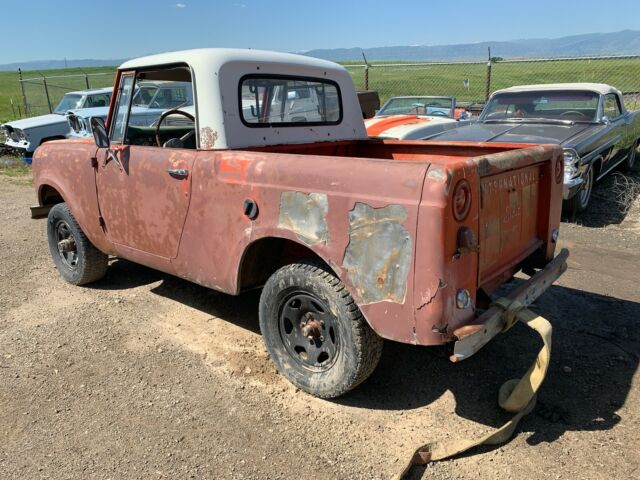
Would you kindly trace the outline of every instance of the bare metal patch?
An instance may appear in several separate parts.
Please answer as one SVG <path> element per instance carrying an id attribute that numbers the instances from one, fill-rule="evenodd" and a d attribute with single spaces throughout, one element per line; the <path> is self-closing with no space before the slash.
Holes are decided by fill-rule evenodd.
<path id="1" fill-rule="evenodd" d="M 328 210 L 327 194 L 294 192 L 289 191 L 281 194 L 279 218 L 279 227 L 293 231 L 300 240 L 309 245 L 320 243 L 328 244 L 328 228 L 326 218 Z"/>
<path id="2" fill-rule="evenodd" d="M 356 203 L 354 209 L 349 212 L 350 241 L 345 253 L 343 265 L 347 270 L 349 280 L 356 289 L 365 304 L 375 303 L 386 300 L 404 304 L 407 285 L 407 279 L 412 253 L 412 239 L 403 225 L 407 217 L 406 208 L 400 205 L 391 205 L 376 209 L 364 203 Z"/>
<path id="3" fill-rule="evenodd" d="M 200 129 L 200 145 L 202 149 L 213 149 L 218 137 L 217 132 L 214 132 L 211 127 L 204 127 Z"/>

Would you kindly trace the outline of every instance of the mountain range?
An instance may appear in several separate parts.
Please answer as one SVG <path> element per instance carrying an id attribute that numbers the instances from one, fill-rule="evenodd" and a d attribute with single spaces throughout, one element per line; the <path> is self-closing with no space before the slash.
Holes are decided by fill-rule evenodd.
<path id="1" fill-rule="evenodd" d="M 553 39 L 525 39 L 506 41 L 488 41 L 468 44 L 396 46 L 369 48 L 357 48 L 319 49 L 302 52 L 306 55 L 336 61 L 363 61 L 362 52 L 366 55 L 368 61 L 400 60 L 415 61 L 444 61 L 487 60 L 489 46 L 492 56 L 506 58 L 538 58 L 580 56 L 631 55 L 640 54 L 640 31 L 625 30 L 613 33 L 595 33 L 570 36 Z"/>
<path id="2" fill-rule="evenodd" d="M 401 60 L 412 61 L 444 61 L 487 60 L 487 50 L 490 46 L 492 56 L 506 58 L 540 58 L 578 56 L 633 55 L 640 54 L 640 31 L 625 30 L 612 33 L 595 33 L 569 36 L 553 39 L 545 38 L 504 41 L 488 41 L 464 44 L 395 46 L 367 48 L 354 47 L 350 48 L 316 49 L 299 53 L 314 57 L 336 61 L 362 61 L 363 52 L 369 61 Z M 124 60 L 80 59 L 82 60 L 47 60 L 22 62 L 0 65 L 0 70 L 29 70 L 120 65 Z"/>

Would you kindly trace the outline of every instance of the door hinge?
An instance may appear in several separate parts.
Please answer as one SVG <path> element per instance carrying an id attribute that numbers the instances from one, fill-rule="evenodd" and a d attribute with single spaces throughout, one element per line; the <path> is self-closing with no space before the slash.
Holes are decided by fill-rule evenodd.
<path id="1" fill-rule="evenodd" d="M 92 168 L 98 169 L 98 162 L 97 157 L 91 157 L 91 164 Z"/>

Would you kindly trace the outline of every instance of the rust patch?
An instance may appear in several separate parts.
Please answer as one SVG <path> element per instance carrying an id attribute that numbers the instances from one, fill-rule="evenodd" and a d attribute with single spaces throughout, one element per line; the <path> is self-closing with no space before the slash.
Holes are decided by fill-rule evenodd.
<path id="1" fill-rule="evenodd" d="M 320 243 L 328 244 L 328 227 L 326 218 L 328 211 L 328 202 L 326 194 L 316 193 L 304 194 L 306 193 L 288 191 L 281 194 L 279 218 L 279 227 L 293 231 L 300 240 L 308 245 L 312 245 Z"/>
<path id="2" fill-rule="evenodd" d="M 407 217 L 406 209 L 401 205 L 390 205 L 377 209 L 363 203 L 356 203 L 353 209 L 349 212 L 350 240 L 346 250 L 343 265 L 347 269 L 349 280 L 358 292 L 364 304 L 388 301 L 404 304 L 412 250 L 412 239 L 403 224 Z"/>
<path id="3" fill-rule="evenodd" d="M 217 140 L 218 136 L 217 132 L 214 132 L 211 127 L 204 127 L 200 129 L 200 147 L 203 149 L 213 149 Z"/>

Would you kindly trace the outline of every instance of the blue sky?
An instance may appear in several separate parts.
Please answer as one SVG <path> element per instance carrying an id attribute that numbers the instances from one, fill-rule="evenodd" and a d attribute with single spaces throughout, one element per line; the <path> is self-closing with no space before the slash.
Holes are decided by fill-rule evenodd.
<path id="1" fill-rule="evenodd" d="M 30 60 L 69 59 L 117 59 L 164 51 L 201 47 L 244 47 L 291 51 L 303 51 L 318 48 L 390 46 L 395 45 L 429 45 L 561 36 L 597 32 L 611 32 L 627 29 L 640 30 L 640 0 L 531 0 L 527 1 L 479 0 L 396 0 L 392 1 L 304 0 L 110 0 L 104 1 L 0 0 L 2 19 L 0 26 L 0 64 Z M 15 13 L 15 21 L 10 21 L 11 12 Z"/>

